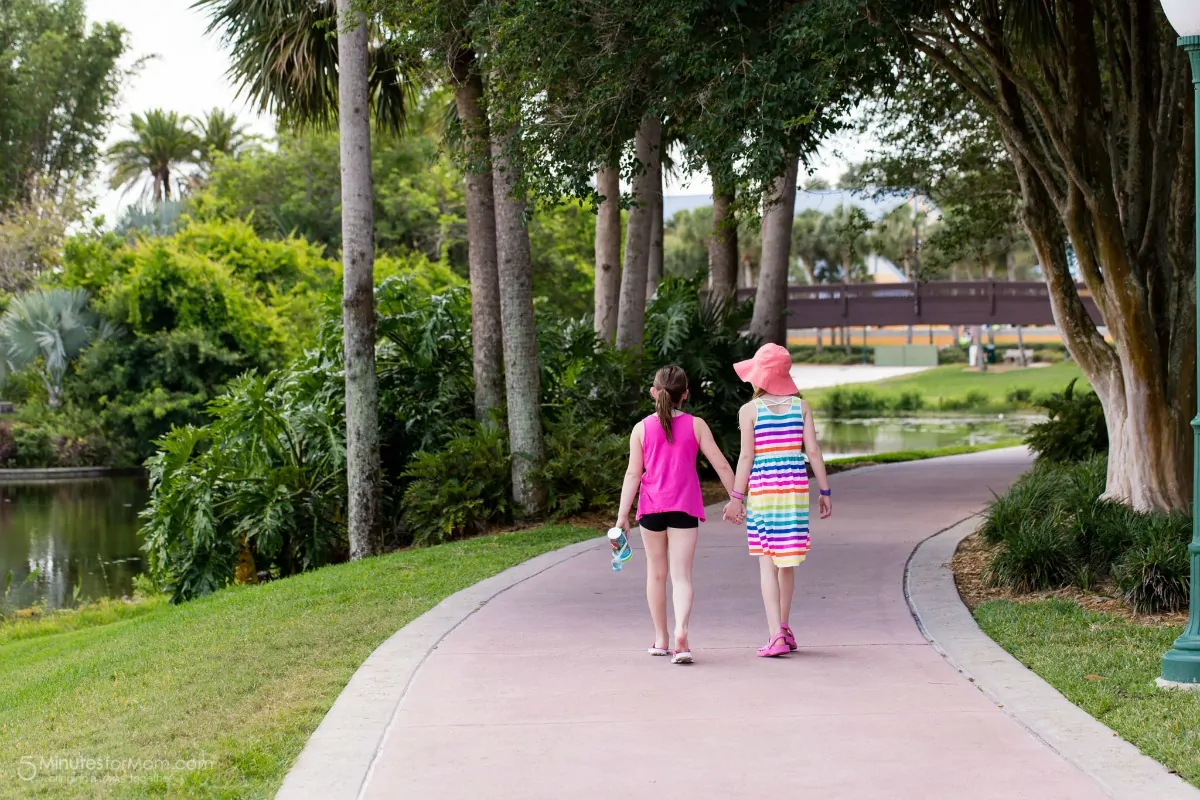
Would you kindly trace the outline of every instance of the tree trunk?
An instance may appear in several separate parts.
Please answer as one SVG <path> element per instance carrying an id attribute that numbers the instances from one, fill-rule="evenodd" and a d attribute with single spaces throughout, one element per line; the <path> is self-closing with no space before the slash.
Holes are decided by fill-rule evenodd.
<path id="1" fill-rule="evenodd" d="M 663 172 L 661 158 L 655 159 L 654 175 L 652 188 L 650 241 L 647 265 L 647 273 L 646 294 L 647 300 L 653 296 L 664 276 L 663 254 L 664 216 L 663 183 Z"/>
<path id="2" fill-rule="evenodd" d="M 616 337 L 621 280 L 621 243 L 619 170 L 610 167 L 599 170 L 596 176 L 598 193 L 605 198 L 598 208 L 595 237 L 594 321 L 597 335 L 606 342 L 613 343 Z"/>
<path id="3" fill-rule="evenodd" d="M 764 341 L 787 346 L 787 310 L 788 302 L 787 281 L 795 203 L 798 160 L 791 157 L 785 174 L 776 179 L 770 194 L 765 200 L 762 228 L 762 259 L 751 329 L 752 333 Z"/>
<path id="4" fill-rule="evenodd" d="M 641 345 L 644 338 L 646 299 L 646 291 L 653 210 L 653 197 L 655 181 L 654 164 L 660 159 L 661 123 L 658 119 L 646 119 L 638 130 L 636 138 L 636 155 L 644 170 L 634 180 L 634 194 L 637 205 L 629 211 L 628 218 L 624 265 L 622 274 L 616 346 L 621 349 L 632 349 Z"/>
<path id="5" fill-rule="evenodd" d="M 714 186 L 713 205 L 713 228 L 709 246 L 709 265 L 712 293 L 713 297 L 730 297 L 735 293 L 737 286 L 738 250 L 737 221 L 734 214 L 735 190 Z"/>
<path id="6" fill-rule="evenodd" d="M 368 27 L 364 16 L 353 0 L 338 0 L 339 109 L 344 277 L 343 310 L 347 445 L 348 523 L 350 558 L 354 560 L 378 553 L 381 543 L 381 484 L 378 433 L 378 394 L 375 361 L 374 257 L 373 198 L 368 85 Z"/>
<path id="7" fill-rule="evenodd" d="M 475 414 L 478 421 L 490 425 L 504 402 L 502 334 L 497 255 L 495 205 L 490 158 L 490 135 L 487 118 L 482 105 L 483 82 L 476 69 L 476 56 L 471 50 L 461 50 L 452 66 L 456 87 L 455 98 L 458 115 L 463 127 L 468 168 L 466 176 L 466 205 L 469 275 L 472 304 L 472 340 L 475 386 Z"/>
<path id="8" fill-rule="evenodd" d="M 535 516 L 543 511 L 545 503 L 544 487 L 535 479 L 535 473 L 544 465 L 544 441 L 540 410 L 540 374 L 534 314 L 529 235 L 525 221 L 525 201 L 516 191 L 517 167 L 508 158 L 508 139 L 493 131 L 492 146 L 498 262 L 509 434 L 514 501 L 521 516 Z"/>
<path id="9" fill-rule="evenodd" d="M 1028 367 L 1028 361 L 1025 350 L 1023 338 L 1023 328 L 1019 324 L 1016 328 L 1016 332 L 1019 361 L 1021 367 Z"/>

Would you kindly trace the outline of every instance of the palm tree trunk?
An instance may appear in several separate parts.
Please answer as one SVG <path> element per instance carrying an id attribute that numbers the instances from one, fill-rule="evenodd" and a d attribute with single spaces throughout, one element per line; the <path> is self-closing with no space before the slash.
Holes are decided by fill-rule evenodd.
<path id="1" fill-rule="evenodd" d="M 656 119 L 646 119 L 638 130 L 635 141 L 637 158 L 644 168 L 634 182 L 634 194 L 637 205 L 629 211 L 624 264 L 622 275 L 616 346 L 621 349 L 631 349 L 641 345 L 644 338 L 646 299 L 646 291 L 653 209 L 652 202 L 655 181 L 653 165 L 660 158 L 661 122 Z"/>
<path id="2" fill-rule="evenodd" d="M 798 162 L 797 158 L 789 158 L 787 169 L 775 182 L 765 204 L 762 227 L 762 259 L 751 329 L 752 333 L 764 341 L 787 346 L 787 280 L 795 202 Z"/>
<path id="3" fill-rule="evenodd" d="M 544 442 L 540 410 L 540 373 L 533 305 L 532 272 L 529 237 L 525 221 L 525 201 L 516 193 L 517 167 L 508 157 L 509 138 L 497 134 L 494 125 L 492 143 L 497 249 L 510 448 L 514 500 L 521 516 L 535 516 L 545 508 L 545 491 L 534 476 L 544 463 Z"/>
<path id="4" fill-rule="evenodd" d="M 663 255 L 664 204 L 663 193 L 663 173 L 661 157 L 655 160 L 651 204 L 651 223 L 647 273 L 646 294 L 647 300 L 653 296 L 664 276 Z"/>
<path id="5" fill-rule="evenodd" d="M 464 130 L 468 169 L 466 177 L 466 204 L 469 276 L 472 305 L 472 339 L 475 387 L 475 414 L 479 422 L 489 425 L 504 402 L 502 333 L 497 254 L 495 205 L 490 158 L 490 135 L 488 123 L 482 104 L 483 82 L 476 69 L 475 52 L 465 49 L 460 51 L 453 65 L 456 107 Z"/>
<path id="6" fill-rule="evenodd" d="M 713 297 L 729 297 L 737 290 L 738 249 L 737 222 L 734 215 L 735 189 L 717 186 L 714 182 L 712 234 L 709 244 L 709 266 Z"/>
<path id="7" fill-rule="evenodd" d="M 619 170 L 610 166 L 599 170 L 596 175 L 597 192 L 605 198 L 598 208 L 597 214 L 595 240 L 594 321 L 597 335 L 606 342 L 613 343 L 616 337 L 621 279 L 621 234 L 619 196 Z"/>
<path id="8" fill-rule="evenodd" d="M 378 394 L 375 364 L 375 318 L 373 284 L 374 258 L 370 121 L 368 90 L 368 29 L 364 15 L 353 0 L 338 0 L 339 108 L 344 276 L 343 308 L 347 444 L 348 519 L 350 559 L 359 559 L 379 552 L 381 535 L 380 504 L 381 487 L 378 433 Z"/>

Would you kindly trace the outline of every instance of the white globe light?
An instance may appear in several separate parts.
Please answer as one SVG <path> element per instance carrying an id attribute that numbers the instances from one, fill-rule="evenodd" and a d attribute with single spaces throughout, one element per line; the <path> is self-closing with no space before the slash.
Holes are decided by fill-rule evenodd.
<path id="1" fill-rule="evenodd" d="M 1194 36 L 1200 36 L 1200 0 L 1161 0 L 1162 7 L 1169 21 L 1181 37 Z"/>

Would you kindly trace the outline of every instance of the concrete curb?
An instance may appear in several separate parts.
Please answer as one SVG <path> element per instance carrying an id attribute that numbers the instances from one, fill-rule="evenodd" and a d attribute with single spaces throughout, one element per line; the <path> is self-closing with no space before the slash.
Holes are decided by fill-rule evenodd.
<path id="1" fill-rule="evenodd" d="M 376 757 L 416 672 L 442 639 L 487 603 L 505 591 L 573 557 L 608 545 L 605 539 L 593 539 L 545 553 L 454 594 L 392 635 L 357 669 L 289 771 L 276 797 L 280 800 L 352 800 L 358 797 L 369 779 Z"/>
<path id="2" fill-rule="evenodd" d="M 978 626 L 960 598 L 949 564 L 959 543 L 976 530 L 976 520 L 969 519 L 920 543 L 911 556 L 905 571 L 904 591 L 911 611 L 923 635 L 942 656 L 1001 709 L 1066 760 L 1093 779 L 1109 796 L 1118 800 L 1199 800 L 1200 791 L 1170 772 L 1071 702 L 991 640 Z"/>

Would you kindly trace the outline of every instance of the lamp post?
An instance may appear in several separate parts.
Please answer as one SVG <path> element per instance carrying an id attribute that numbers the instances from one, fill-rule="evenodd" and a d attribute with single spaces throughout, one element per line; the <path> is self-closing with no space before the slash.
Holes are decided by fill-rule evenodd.
<path id="1" fill-rule="evenodd" d="M 1200 411 L 1198 415 L 1192 424 L 1195 439 L 1193 506 L 1193 540 L 1189 547 L 1191 569 L 1190 574 L 1190 613 L 1187 628 L 1163 659 L 1161 677 L 1157 680 L 1161 687 L 1200 689 Z M 1195 0 L 1161 0 L 1163 9 L 1168 19 L 1180 36 L 1179 44 L 1189 55 L 1193 78 L 1196 89 L 1196 170 L 1197 204 L 1200 211 L 1200 3 Z M 1200 214 L 1198 214 L 1197 231 L 1198 262 L 1200 262 Z M 1197 312 L 1200 322 L 1200 284 L 1197 284 L 1198 297 Z"/>

